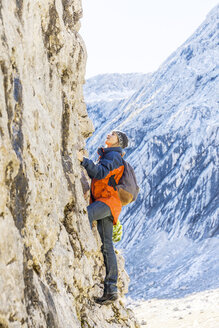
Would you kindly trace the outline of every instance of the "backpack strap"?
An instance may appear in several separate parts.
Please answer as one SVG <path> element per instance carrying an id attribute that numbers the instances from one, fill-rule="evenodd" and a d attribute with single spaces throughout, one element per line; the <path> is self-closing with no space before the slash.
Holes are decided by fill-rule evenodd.
<path id="1" fill-rule="evenodd" d="M 117 190 L 116 186 L 117 186 L 115 179 L 115 175 L 111 175 L 113 176 L 110 176 L 108 183 L 108 185 L 113 187 L 115 191 Z"/>

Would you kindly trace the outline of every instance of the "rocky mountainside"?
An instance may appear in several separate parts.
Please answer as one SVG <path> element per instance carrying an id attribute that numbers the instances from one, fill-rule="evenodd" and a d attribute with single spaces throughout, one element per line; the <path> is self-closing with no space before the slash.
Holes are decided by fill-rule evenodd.
<path id="1" fill-rule="evenodd" d="M 88 104 L 89 116 L 95 124 L 95 130 L 93 136 L 89 141 L 89 150 L 92 154 L 91 146 L 92 140 L 94 140 L 97 133 L 98 133 L 98 138 L 101 130 L 111 123 L 118 115 L 118 111 L 129 98 L 143 85 L 145 85 L 149 80 L 150 74 L 136 74 L 105 74 L 96 76 L 88 80 L 85 85 L 84 90 L 84 95 L 86 99 L 86 103 Z M 103 138 L 105 134 L 105 130 L 103 136 Z"/>
<path id="2" fill-rule="evenodd" d="M 77 0 L 4 1 L 0 1 L 0 155 L 0 320 L 0 327 L 9 328 L 29 327 L 70 328 L 139 327 L 132 313 L 125 308 L 121 299 L 111 306 L 101 307 L 93 302 L 93 297 L 102 295 L 103 290 L 104 267 L 99 238 L 96 229 L 90 230 L 86 210 L 87 205 L 82 191 L 81 178 L 81 168 L 76 157 L 76 150 L 84 148 L 86 138 L 93 132 L 93 125 L 88 117 L 83 97 L 83 86 L 86 60 L 86 51 L 83 41 L 78 33 L 82 14 L 81 1 Z M 122 297 L 127 291 L 128 277 L 124 270 L 124 259 L 118 254 L 120 271 L 119 288 Z"/>
<path id="3" fill-rule="evenodd" d="M 85 97 L 89 115 L 94 115 L 93 120 L 96 130 L 93 136 L 88 140 L 87 148 L 94 159 L 95 149 L 102 144 L 105 136 L 111 129 L 119 129 L 126 132 L 130 140 L 130 145 L 126 152 L 126 158 L 135 168 L 141 189 L 139 197 L 134 204 L 123 208 L 121 219 L 124 226 L 124 236 L 119 246 L 123 251 L 131 280 L 130 295 L 134 299 L 157 297 L 178 297 L 196 291 L 219 287 L 218 277 L 219 273 L 219 206 L 219 116 L 218 95 L 219 91 L 218 74 L 219 53 L 218 40 L 219 5 L 208 14 L 203 23 L 190 38 L 169 57 L 155 73 L 149 75 L 146 80 L 137 85 L 139 89 L 114 107 L 114 116 L 106 96 L 106 107 L 99 105 L 99 91 L 105 87 L 96 86 L 91 78 L 85 86 Z M 110 75 L 101 82 L 106 85 L 110 85 Z M 99 126 L 104 115 L 105 123 Z M 102 103 L 104 98 L 101 91 Z"/>

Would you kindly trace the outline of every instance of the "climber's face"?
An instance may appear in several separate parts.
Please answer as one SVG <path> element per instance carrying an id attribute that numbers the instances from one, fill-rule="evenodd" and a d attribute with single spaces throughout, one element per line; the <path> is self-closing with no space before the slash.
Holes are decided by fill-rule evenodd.
<path id="1" fill-rule="evenodd" d="M 119 142 L 118 137 L 116 133 L 117 132 L 112 131 L 114 132 L 112 132 L 109 134 L 107 136 L 105 143 L 108 147 L 119 147 Z"/>

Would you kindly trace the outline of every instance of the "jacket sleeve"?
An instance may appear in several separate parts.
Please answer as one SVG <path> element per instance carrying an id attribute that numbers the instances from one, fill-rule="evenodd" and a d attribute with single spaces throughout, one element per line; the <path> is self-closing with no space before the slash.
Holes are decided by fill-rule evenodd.
<path id="1" fill-rule="evenodd" d="M 105 159 L 100 159 L 100 161 L 96 164 L 91 160 L 87 158 L 84 157 L 82 164 L 81 162 L 82 165 L 86 170 L 90 178 L 94 178 L 99 180 L 104 178 L 114 169 L 120 166 L 117 158 L 109 159 L 103 158 Z"/>

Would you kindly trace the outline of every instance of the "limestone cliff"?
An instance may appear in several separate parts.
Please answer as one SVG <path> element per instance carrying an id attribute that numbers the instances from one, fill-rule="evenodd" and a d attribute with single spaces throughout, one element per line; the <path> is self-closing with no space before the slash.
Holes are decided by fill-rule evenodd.
<path id="1" fill-rule="evenodd" d="M 87 115 L 82 89 L 86 60 L 86 50 L 78 31 L 80 27 L 79 20 L 82 14 L 81 0 L 1 0 L 0 6 L 0 193 L 0 327 L 55 327 L 66 328 L 89 327 L 139 327 L 131 313 L 123 306 L 121 301 L 117 301 L 114 305 L 101 307 L 93 302 L 93 295 L 101 295 L 104 272 L 103 258 L 100 249 L 100 241 L 95 229 L 91 232 L 88 221 L 81 183 L 81 169 L 76 158 L 76 150 L 84 148 L 86 138 L 93 132 L 93 126 Z M 120 269 L 119 289 L 122 295 L 127 290 L 128 278 L 125 272 L 122 258 L 118 256 Z"/>

